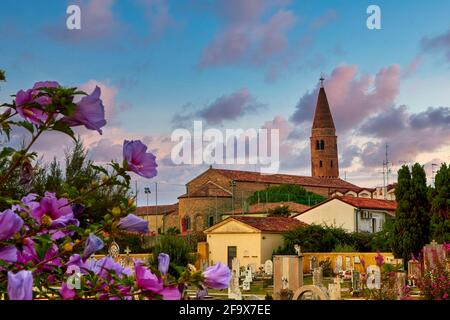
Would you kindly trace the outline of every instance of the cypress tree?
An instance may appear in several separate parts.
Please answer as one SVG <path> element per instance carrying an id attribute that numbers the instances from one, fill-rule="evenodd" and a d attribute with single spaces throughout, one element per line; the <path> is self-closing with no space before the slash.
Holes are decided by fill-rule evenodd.
<path id="1" fill-rule="evenodd" d="M 404 260 L 405 265 L 411 257 L 411 254 L 418 255 L 423 247 L 429 240 L 429 204 L 427 194 L 426 176 L 423 167 L 416 163 L 413 167 L 411 172 L 408 166 L 402 166 L 398 173 L 398 183 L 395 191 L 397 203 L 396 216 L 394 224 L 394 231 L 392 235 L 392 240 L 393 252 L 396 257 Z"/>
<path id="2" fill-rule="evenodd" d="M 430 227 L 431 235 L 431 240 L 435 240 L 439 243 L 450 242 L 450 217 L 449 213 L 450 203 L 450 165 L 448 166 L 444 163 L 437 172 L 435 178 L 435 185 L 430 191 L 430 195 L 429 199 L 431 204 L 431 223 Z"/>

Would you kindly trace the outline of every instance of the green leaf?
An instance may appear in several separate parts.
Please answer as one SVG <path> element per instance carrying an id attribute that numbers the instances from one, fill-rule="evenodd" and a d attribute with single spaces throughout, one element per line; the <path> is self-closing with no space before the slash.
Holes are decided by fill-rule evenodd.
<path id="1" fill-rule="evenodd" d="M 39 258 L 42 260 L 45 258 L 45 255 L 52 245 L 52 240 L 50 235 L 49 234 L 45 234 L 45 235 L 36 236 L 34 240 L 35 240 L 36 246 L 36 252 Z"/>
<path id="2" fill-rule="evenodd" d="M 0 159 L 3 158 L 9 157 L 10 156 L 16 152 L 16 150 L 10 147 L 4 147 L 0 152 Z"/>
<path id="3" fill-rule="evenodd" d="M 92 165 L 91 164 L 91 168 L 93 168 L 95 170 L 105 174 L 106 175 L 108 175 L 108 170 L 107 172 L 106 168 L 100 166 Z"/>
<path id="4" fill-rule="evenodd" d="M 15 200 L 11 198 L 7 197 L 0 196 L 0 202 L 1 202 L 5 203 L 9 205 L 13 205 L 21 203 L 19 200 Z"/>
<path id="5" fill-rule="evenodd" d="M 29 131 L 32 135 L 34 132 L 34 127 L 32 123 L 27 121 L 19 121 L 15 122 L 10 122 L 11 124 L 22 127 Z"/>
<path id="6" fill-rule="evenodd" d="M 75 142 L 77 141 L 75 137 L 75 135 L 73 131 L 68 124 L 65 123 L 61 121 L 58 121 L 53 125 L 52 130 L 61 132 L 66 134 L 70 136 Z"/>

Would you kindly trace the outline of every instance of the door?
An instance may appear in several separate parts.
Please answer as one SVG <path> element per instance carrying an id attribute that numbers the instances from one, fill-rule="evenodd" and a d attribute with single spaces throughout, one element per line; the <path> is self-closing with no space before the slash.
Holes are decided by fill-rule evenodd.
<path id="1" fill-rule="evenodd" d="M 227 247 L 228 255 L 228 260 L 227 258 L 228 266 L 231 270 L 232 268 L 232 262 L 233 258 L 237 257 L 237 247 L 235 246 L 229 246 Z"/>

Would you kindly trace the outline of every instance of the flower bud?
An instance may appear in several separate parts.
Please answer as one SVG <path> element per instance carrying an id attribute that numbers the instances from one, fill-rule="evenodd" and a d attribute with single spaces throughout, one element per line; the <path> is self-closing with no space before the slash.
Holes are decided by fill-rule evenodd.
<path id="1" fill-rule="evenodd" d="M 112 212 L 113 216 L 117 218 L 118 217 L 120 217 L 121 213 L 121 209 L 118 207 L 114 207 L 112 210 Z"/>
<path id="2" fill-rule="evenodd" d="M 66 243 L 63 247 L 64 251 L 69 252 L 71 252 L 73 249 L 73 244 L 71 243 Z"/>

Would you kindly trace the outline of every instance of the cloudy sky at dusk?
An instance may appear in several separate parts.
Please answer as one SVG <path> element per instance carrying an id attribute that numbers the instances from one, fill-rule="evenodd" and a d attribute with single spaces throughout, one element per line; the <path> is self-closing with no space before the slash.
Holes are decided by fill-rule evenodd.
<path id="1" fill-rule="evenodd" d="M 417 161 L 423 164 L 431 179 L 431 163 L 450 162 L 450 2 L 446 0 L 421 1 L 411 0 L 386 1 L 290 0 L 134 0 L 24 1 L 2 0 L 0 6 L 0 69 L 6 69 L 8 81 L 0 85 L 0 102 L 9 101 L 10 95 L 41 80 L 56 80 L 66 86 L 77 86 L 89 92 L 97 85 L 101 87 L 108 123 L 102 136 L 92 131 L 78 130 L 93 159 L 101 162 L 121 158 L 123 139 L 142 139 L 157 156 L 159 163 L 159 176 L 149 181 L 138 179 L 139 188 L 159 182 L 159 203 L 172 203 L 184 190 L 183 185 L 207 166 L 175 166 L 170 160 L 171 143 L 170 136 L 174 128 L 191 128 L 193 120 L 202 120 L 206 126 L 217 128 L 279 128 L 281 133 L 281 173 L 310 175 L 309 135 L 317 94 L 318 82 L 321 72 L 325 77 L 325 87 L 337 130 L 341 176 L 358 185 L 372 187 L 383 184 L 382 167 L 386 141 L 393 166 L 391 180 L 395 180 L 395 172 L 401 164 Z M 61 156 L 70 143 L 63 135 L 52 133 L 44 136 L 34 149 L 45 152 L 46 160 Z M 66 27 L 66 7 L 71 4 L 79 4 L 82 15 L 82 29 L 69 31 Z M 371 4 L 380 5 L 382 30 L 368 30 L 366 9 Z M 255 166 L 241 167 L 252 171 Z M 142 194 L 138 201 L 146 202 Z M 15 136 L 16 143 L 23 137 Z"/>

